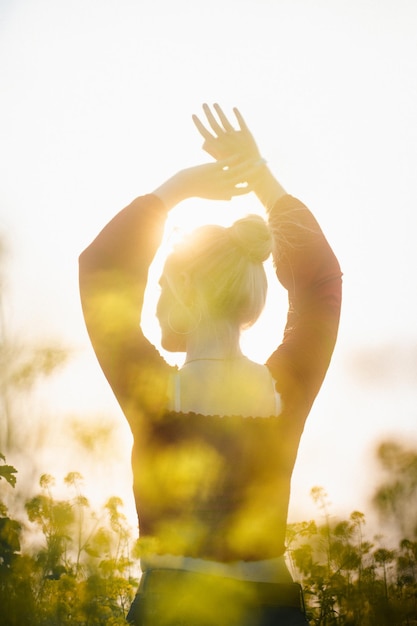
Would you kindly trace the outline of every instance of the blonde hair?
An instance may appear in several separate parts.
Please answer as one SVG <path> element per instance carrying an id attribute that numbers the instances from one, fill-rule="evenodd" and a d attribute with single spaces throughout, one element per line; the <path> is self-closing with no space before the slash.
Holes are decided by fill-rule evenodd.
<path id="1" fill-rule="evenodd" d="M 215 321 L 222 320 L 242 328 L 251 326 L 258 318 L 264 307 L 267 293 L 267 280 L 263 263 L 269 257 L 272 247 L 272 237 L 265 220 L 257 215 L 248 215 L 228 227 L 209 225 L 198 228 L 177 245 L 166 260 L 164 273 L 175 292 L 176 279 L 182 274 L 188 277 L 198 302 L 193 303 L 199 307 L 203 319 Z"/>

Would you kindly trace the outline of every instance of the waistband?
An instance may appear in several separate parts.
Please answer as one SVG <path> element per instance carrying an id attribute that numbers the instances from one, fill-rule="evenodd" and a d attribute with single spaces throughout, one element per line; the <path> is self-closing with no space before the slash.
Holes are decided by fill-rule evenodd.
<path id="1" fill-rule="evenodd" d="M 185 570 L 163 569 L 150 569 L 143 573 L 138 594 L 162 595 L 173 592 L 176 587 L 202 590 L 216 587 L 226 594 L 230 591 L 232 595 L 241 595 L 257 605 L 266 605 L 270 607 L 290 607 L 305 610 L 301 584 L 295 583 L 276 583 L 242 580 L 224 577 L 213 574 L 200 573 Z"/>
<path id="2" fill-rule="evenodd" d="M 279 583 L 292 583 L 293 579 L 288 569 L 284 556 L 264 560 L 254 561 L 245 561 L 221 562 L 205 559 L 167 554 L 155 555 L 157 554 L 148 554 L 146 557 L 141 559 L 141 568 L 143 572 L 150 570 L 164 570 L 168 569 L 192 571 L 198 573 L 215 575 L 227 578 L 233 578 L 260 582 Z"/>

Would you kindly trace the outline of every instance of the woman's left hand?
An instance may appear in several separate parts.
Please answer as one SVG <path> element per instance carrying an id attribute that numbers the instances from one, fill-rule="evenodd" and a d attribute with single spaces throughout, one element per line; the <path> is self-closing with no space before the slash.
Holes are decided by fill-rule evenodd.
<path id="1" fill-rule="evenodd" d="M 252 191 L 248 181 L 253 173 L 254 167 L 250 162 L 237 162 L 236 158 L 231 158 L 213 163 L 209 163 L 188 168 L 178 173 L 188 197 L 197 197 L 216 200 L 229 200 L 234 196 L 242 195 Z"/>
<path id="2" fill-rule="evenodd" d="M 171 208 L 183 200 L 194 197 L 216 200 L 229 200 L 233 197 L 249 193 L 253 189 L 248 182 L 253 176 L 259 166 L 247 161 L 243 162 L 237 160 L 235 156 L 221 161 L 194 166 L 180 171 L 153 192 L 162 200 L 167 208 Z"/>

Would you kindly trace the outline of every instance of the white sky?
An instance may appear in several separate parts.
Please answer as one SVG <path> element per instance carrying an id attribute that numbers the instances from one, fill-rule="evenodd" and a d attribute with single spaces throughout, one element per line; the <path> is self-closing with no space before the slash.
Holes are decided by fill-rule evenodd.
<path id="1" fill-rule="evenodd" d="M 332 367 L 308 423 L 295 472 L 291 516 L 315 514 L 307 493 L 317 483 L 327 490 L 336 510 L 366 509 L 366 497 L 376 484 L 369 461 L 376 441 L 393 434 L 417 441 L 417 324 L 415 217 L 417 202 L 417 5 L 414 0 L 165 0 L 0 0 L 0 231 L 6 236 L 11 253 L 8 273 L 11 326 L 30 336 L 50 337 L 78 348 L 75 362 L 45 390 L 45 404 L 62 413 L 107 412 L 126 434 L 122 418 L 89 349 L 80 311 L 77 288 L 77 257 L 107 220 L 134 197 L 150 191 L 179 168 L 206 160 L 190 117 L 205 102 L 219 101 L 228 111 L 235 104 L 242 110 L 273 170 L 289 192 L 299 197 L 314 211 L 339 257 L 344 273 L 344 307 L 339 340 Z M 70 470 L 91 471 L 88 481 L 94 491 L 120 489 L 120 476 L 115 468 L 101 484 L 102 467 L 92 468 L 66 448 L 55 432 L 44 445 L 45 470 L 53 473 L 54 449 Z M 216 221 L 258 208 L 249 196 L 228 206 L 188 203 L 173 214 L 173 222 Z M 266 330 L 254 330 L 254 339 L 245 341 L 250 355 L 264 360 L 280 337 L 285 311 L 281 309 L 277 326 L 272 311 L 265 312 Z M 129 482 L 129 452 L 116 442 L 113 455 Z M 284 295 L 273 288 L 272 306 L 282 308 Z"/>

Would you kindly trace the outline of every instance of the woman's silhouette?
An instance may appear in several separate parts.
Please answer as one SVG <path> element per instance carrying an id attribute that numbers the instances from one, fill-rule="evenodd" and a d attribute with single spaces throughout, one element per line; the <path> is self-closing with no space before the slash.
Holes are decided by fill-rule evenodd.
<path id="1" fill-rule="evenodd" d="M 239 111 L 235 109 L 237 131 L 217 104 L 213 111 L 205 104 L 206 125 L 194 116 L 195 123 L 214 162 L 179 171 L 151 194 L 137 198 L 108 224 L 80 257 L 80 288 L 86 324 L 96 355 L 131 427 L 134 440 L 132 458 L 134 493 L 138 512 L 143 573 L 140 588 L 127 619 L 130 623 L 157 626 L 254 626 L 306 624 L 298 585 L 293 582 L 284 562 L 286 524 L 291 477 L 304 424 L 328 368 L 337 333 L 341 295 L 341 275 L 338 263 L 310 210 L 284 190 L 271 173 Z M 201 227 L 174 248 L 167 258 L 160 281 L 161 292 L 157 310 L 165 350 L 186 352 L 182 368 L 170 367 L 143 334 L 139 323 L 148 269 L 160 243 L 167 214 L 178 202 L 193 197 L 224 200 L 253 191 L 266 209 L 266 220 L 256 215 L 245 216 L 227 228 L 215 225 Z M 288 292 L 289 308 L 283 339 L 264 366 L 244 357 L 240 347 L 240 332 L 257 320 L 266 298 L 266 279 L 263 263 L 272 251 L 278 279 Z"/>

